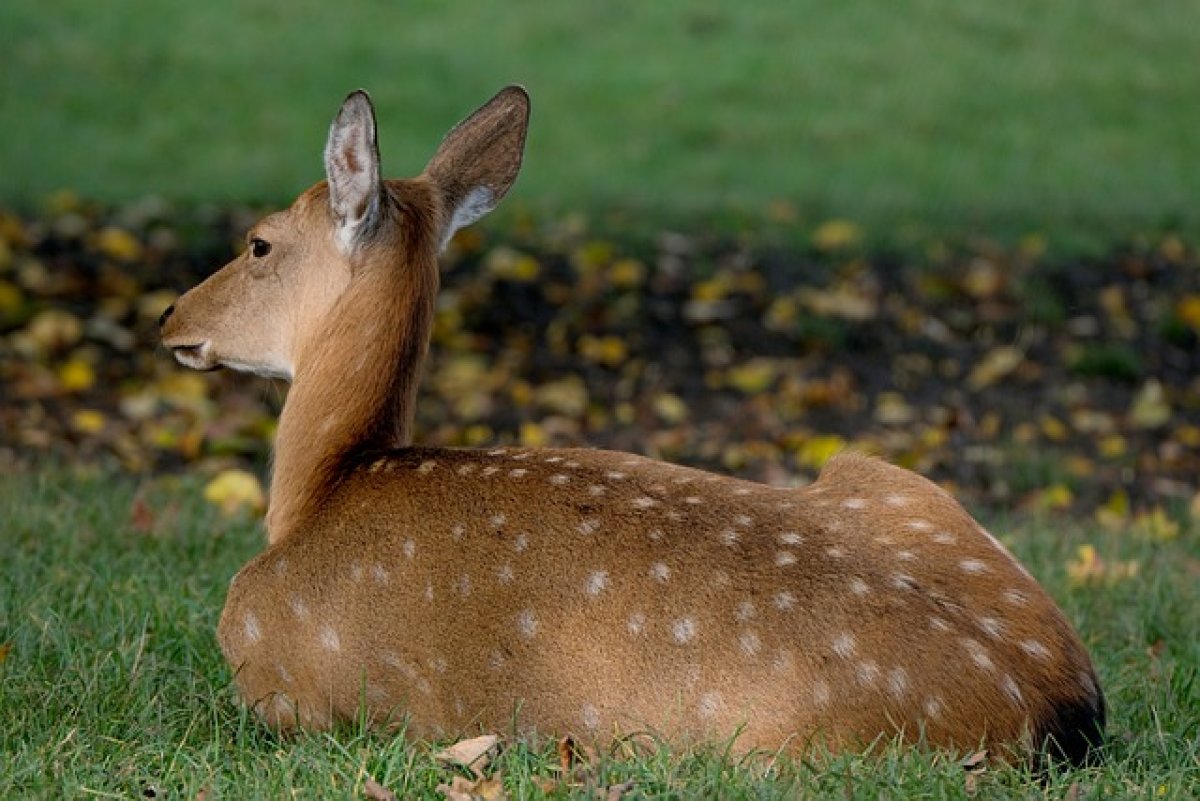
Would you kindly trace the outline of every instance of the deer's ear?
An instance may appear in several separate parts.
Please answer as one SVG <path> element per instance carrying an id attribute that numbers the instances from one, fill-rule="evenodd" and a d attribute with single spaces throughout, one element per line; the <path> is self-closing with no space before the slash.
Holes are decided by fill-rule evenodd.
<path id="1" fill-rule="evenodd" d="M 343 249 L 350 250 L 374 227 L 380 213 L 382 182 L 374 110 L 367 92 L 359 90 L 348 95 L 331 126 L 324 155 L 331 210 L 337 226 L 337 238 Z"/>
<path id="2" fill-rule="evenodd" d="M 440 235 L 443 248 L 457 230 L 476 221 L 494 208 L 513 185 L 521 166 L 530 110 L 529 96 L 521 86 L 508 86 L 449 132 L 424 172 L 442 191 L 448 212 Z"/>

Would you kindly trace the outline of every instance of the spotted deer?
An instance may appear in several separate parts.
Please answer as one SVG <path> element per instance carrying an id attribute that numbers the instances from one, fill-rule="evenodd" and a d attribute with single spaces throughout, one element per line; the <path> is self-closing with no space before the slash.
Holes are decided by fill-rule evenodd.
<path id="1" fill-rule="evenodd" d="M 853 452 L 834 457 L 814 483 L 798 488 L 772 487 L 624 453 L 585 449 L 414 447 L 414 401 L 433 322 L 439 254 L 456 230 L 487 214 L 510 189 L 521 165 L 529 111 L 526 92 L 510 86 L 449 132 L 422 174 L 406 181 L 381 179 L 374 109 L 363 91 L 349 95 L 332 125 L 325 150 L 326 179 L 250 229 L 246 252 L 179 299 L 161 318 L 162 339 L 182 365 L 203 370 L 223 367 L 291 380 L 275 443 L 265 549 L 233 578 L 219 626 L 219 641 L 242 697 L 273 728 L 323 728 L 364 715 L 376 725 L 404 725 L 412 736 L 447 736 L 480 729 L 573 734 L 598 741 L 635 731 L 655 731 L 671 742 L 729 741 L 741 749 L 862 748 L 883 736 L 960 749 L 987 743 L 1011 755 L 1048 752 L 1078 763 L 1101 738 L 1105 706 L 1089 656 L 1064 615 L 1031 575 L 944 490 L 913 473 Z"/>

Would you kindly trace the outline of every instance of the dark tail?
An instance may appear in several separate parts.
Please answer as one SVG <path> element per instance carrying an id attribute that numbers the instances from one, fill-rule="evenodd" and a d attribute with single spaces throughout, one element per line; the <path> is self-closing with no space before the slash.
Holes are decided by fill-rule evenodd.
<path id="1" fill-rule="evenodd" d="M 1106 720 L 1106 706 L 1104 696 L 1093 676 L 1091 684 L 1096 690 L 1091 694 L 1064 700 L 1055 705 L 1049 716 L 1041 721 L 1034 733 L 1037 750 L 1035 765 L 1040 770 L 1048 767 L 1048 763 L 1078 767 L 1097 764 L 1100 760 L 1099 748 L 1103 743 Z"/>

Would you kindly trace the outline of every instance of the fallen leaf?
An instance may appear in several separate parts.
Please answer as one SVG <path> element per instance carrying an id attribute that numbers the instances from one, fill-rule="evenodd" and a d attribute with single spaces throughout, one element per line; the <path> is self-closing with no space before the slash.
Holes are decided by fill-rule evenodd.
<path id="1" fill-rule="evenodd" d="M 846 448 L 847 443 L 843 438 L 837 435 L 816 435 L 802 440 L 797 451 L 797 459 L 803 465 L 817 469 L 821 468 L 835 455 Z"/>
<path id="2" fill-rule="evenodd" d="M 397 796 L 387 788 L 379 783 L 372 777 L 368 776 L 364 782 L 363 791 L 366 797 L 372 801 L 397 801 Z"/>
<path id="3" fill-rule="evenodd" d="M 6 643 L 0 643 L 0 664 L 3 664 L 6 660 L 11 650 L 11 643 L 4 642 Z"/>
<path id="4" fill-rule="evenodd" d="M 218 473 L 204 488 L 203 495 L 205 499 L 219 508 L 224 515 L 229 516 L 236 515 L 244 510 L 259 514 L 265 511 L 265 493 L 257 477 L 248 471 L 237 469 L 229 469 Z"/>
<path id="5" fill-rule="evenodd" d="M 1129 411 L 1130 422 L 1135 428 L 1144 429 L 1153 429 L 1161 427 L 1171 420 L 1171 407 L 1167 401 L 1162 383 L 1156 379 L 1150 379 L 1142 387 L 1134 398 Z"/>
<path id="6" fill-rule="evenodd" d="M 139 493 L 133 499 L 130 511 L 130 526 L 139 533 L 153 533 L 155 526 L 155 515 L 150 506 Z"/>
<path id="7" fill-rule="evenodd" d="M 856 244 L 862 239 L 862 230 L 856 223 L 842 219 L 833 219 L 822 223 L 814 230 L 812 239 L 813 244 L 818 250 L 827 252 L 846 248 Z"/>
<path id="8" fill-rule="evenodd" d="M 1024 354 L 1020 349 L 1009 346 L 1002 346 L 991 350 L 984 357 L 971 371 L 967 379 L 968 388 L 976 391 L 992 385 L 1012 373 L 1024 361 Z"/>
<path id="9" fill-rule="evenodd" d="M 490 762 L 492 758 L 499 749 L 500 737 L 494 734 L 486 734 L 473 738 L 462 740 L 440 751 L 434 755 L 435 759 L 445 764 L 464 767 L 470 771 L 476 776 L 480 776 Z"/>
<path id="10" fill-rule="evenodd" d="M 72 427 L 77 431 L 84 434 L 94 435 L 103 430 L 106 424 L 106 418 L 102 412 L 92 409 L 81 409 L 76 411 L 72 414 L 71 421 Z"/>
<path id="11" fill-rule="evenodd" d="M 502 777 L 497 775 L 472 781 L 463 776 L 454 776 L 449 784 L 441 784 L 437 786 L 436 791 L 442 794 L 446 801 L 506 801 L 507 795 L 503 787 Z"/>
<path id="12" fill-rule="evenodd" d="M 621 801 L 625 794 L 632 790 L 636 783 L 632 779 L 621 783 L 610 785 L 605 793 L 605 801 Z"/>
<path id="13" fill-rule="evenodd" d="M 1169 516 L 1161 506 L 1156 506 L 1152 511 L 1138 514 L 1133 520 L 1133 529 L 1136 534 L 1146 539 L 1157 542 L 1165 542 L 1173 540 L 1179 536 L 1181 529 L 1180 524 Z"/>

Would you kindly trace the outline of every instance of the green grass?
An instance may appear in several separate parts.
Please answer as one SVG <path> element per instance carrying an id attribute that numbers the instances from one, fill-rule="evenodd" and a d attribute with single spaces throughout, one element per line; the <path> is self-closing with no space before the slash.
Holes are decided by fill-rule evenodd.
<path id="1" fill-rule="evenodd" d="M 1118 0 L 978 2 L 856 0 L 838 5 L 805 0 L 534 3 L 346 2 L 239 0 L 181 3 L 170 0 L 7 0 L 0 9 L 0 200 L 33 204 L 48 192 L 66 187 L 103 200 L 127 200 L 151 193 L 187 201 L 283 202 L 320 176 L 320 148 L 337 103 L 354 86 L 372 89 L 381 112 L 383 157 L 390 175 L 418 171 L 445 129 L 506 82 L 525 82 L 536 102 L 528 163 L 514 201 L 540 211 L 615 212 L 629 219 L 759 219 L 771 208 L 786 221 L 794 207 L 802 224 L 837 215 L 892 232 L 910 227 L 991 232 L 1043 230 L 1056 237 L 1198 225 L 1200 81 L 1200 4 L 1181 0 L 1134 4 Z"/>
<path id="2" fill-rule="evenodd" d="M 371 775 L 404 797 L 435 797 L 434 788 L 450 776 L 431 759 L 430 743 L 408 743 L 355 729 L 279 742 L 235 704 L 213 634 L 228 578 L 261 544 L 255 524 L 225 521 L 201 502 L 198 479 L 161 479 L 138 487 L 134 480 L 106 474 L 43 470 L 4 476 L 0 495 L 0 643 L 9 648 L 0 670 L 0 798 L 131 798 L 153 789 L 157 797 L 191 799 L 208 787 L 208 798 L 361 797 L 364 778 Z M 1200 641 L 1195 610 L 1200 609 L 1200 544 L 1195 527 L 1173 542 L 1155 543 L 1058 520 L 1022 521 L 997 526 L 1075 620 L 1098 665 L 1111 707 L 1109 760 L 1100 768 L 1053 776 L 1044 788 L 1020 770 L 991 770 L 979 780 L 979 798 L 1062 798 L 1072 782 L 1081 785 L 1081 797 L 1186 798 L 1200 791 Z M 838 757 L 824 764 L 736 760 L 718 749 L 689 753 L 660 752 L 635 758 L 603 758 L 597 770 L 600 783 L 636 782 L 630 798 L 793 798 L 963 798 L 963 775 L 952 757 L 884 748 L 876 758 Z M 534 778 L 552 776 L 553 744 L 516 742 L 503 753 L 498 766 L 513 797 L 536 795 Z M 1064 566 L 1083 542 L 1094 544 L 1103 559 L 1137 560 L 1138 577 L 1111 585 L 1070 587 Z M 139 531 L 130 512 L 138 492 L 157 520 L 152 531 Z M 586 786 L 572 790 L 574 797 L 589 797 Z"/>

